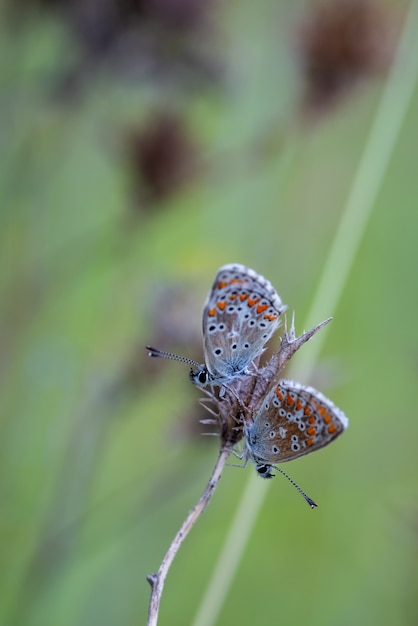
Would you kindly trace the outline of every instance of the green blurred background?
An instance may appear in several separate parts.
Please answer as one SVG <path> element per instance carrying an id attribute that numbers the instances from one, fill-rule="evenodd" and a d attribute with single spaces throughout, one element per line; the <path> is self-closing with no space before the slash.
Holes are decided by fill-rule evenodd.
<path id="1" fill-rule="evenodd" d="M 1 131 L 0 330 L 0 525 L 1 547 L 0 624 L 6 626 L 145 625 L 150 590 L 144 576 L 156 570 L 183 518 L 202 493 L 217 455 L 218 439 L 201 436 L 199 394 L 188 381 L 186 365 L 147 360 L 146 343 L 202 360 L 201 307 L 218 266 L 232 261 L 247 264 L 269 278 L 296 317 L 297 331 L 302 331 L 373 121 L 407 3 L 342 0 L 324 6 L 314 2 L 160 0 L 2 1 L 0 30 Z M 351 418 L 348 433 L 327 449 L 285 467 L 320 506 L 313 513 L 282 477 L 270 482 L 266 500 L 217 624 L 416 624 L 418 620 L 418 422 L 413 394 L 417 379 L 417 173 L 418 93 L 416 89 L 337 310 L 323 310 L 323 318 L 334 315 L 312 380 Z M 192 624 L 252 468 L 227 467 L 210 506 L 179 552 L 167 580 L 160 613 L 160 624 Z"/>

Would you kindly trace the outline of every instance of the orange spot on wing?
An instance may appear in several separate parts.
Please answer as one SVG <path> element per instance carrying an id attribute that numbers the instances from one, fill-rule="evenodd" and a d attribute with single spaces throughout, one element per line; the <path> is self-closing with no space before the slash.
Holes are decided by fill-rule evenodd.
<path id="1" fill-rule="evenodd" d="M 266 319 L 270 321 L 275 321 L 273 320 L 277 319 L 277 315 L 267 314 L 265 316 L 264 314 L 264 319 Z"/>
<path id="2" fill-rule="evenodd" d="M 230 285 L 237 284 L 247 284 L 248 281 L 240 279 L 232 279 L 229 283 Z"/>
<path id="3" fill-rule="evenodd" d="M 286 403 L 288 406 L 292 406 L 294 404 L 294 400 L 290 393 L 288 393 L 286 397 Z"/>
<path id="4" fill-rule="evenodd" d="M 284 396 L 279 387 L 276 387 L 275 393 L 276 395 L 282 403 L 284 400 Z"/>
<path id="5" fill-rule="evenodd" d="M 224 281 L 219 281 L 218 284 L 218 288 L 221 289 L 225 288 L 228 284 L 228 282 Z"/>
<path id="6" fill-rule="evenodd" d="M 332 422 L 332 418 L 328 412 L 322 407 L 320 407 L 319 411 L 323 418 L 325 423 L 328 424 L 329 424 Z"/>
<path id="7" fill-rule="evenodd" d="M 264 311 L 268 308 L 268 305 L 260 305 L 262 304 L 258 305 L 256 311 L 258 314 L 263 312 Z"/>
<path id="8" fill-rule="evenodd" d="M 226 301 L 219 301 L 217 302 L 217 306 L 220 310 L 224 310 L 226 306 Z"/>
<path id="9" fill-rule="evenodd" d="M 314 439 L 311 437 L 306 440 L 306 445 L 308 446 L 312 446 L 314 442 Z"/>
<path id="10" fill-rule="evenodd" d="M 308 422 L 312 424 L 315 424 L 316 422 L 316 420 L 313 414 L 311 414 L 308 419 Z"/>
<path id="11" fill-rule="evenodd" d="M 335 424 L 330 424 L 327 429 L 330 434 L 335 434 L 337 431 L 337 426 L 336 428 Z"/>
<path id="12" fill-rule="evenodd" d="M 307 434 L 312 436 L 316 434 L 316 428 L 313 426 L 311 426 L 306 429 Z"/>
<path id="13" fill-rule="evenodd" d="M 238 294 L 233 294 L 229 296 L 229 300 L 233 301 L 234 300 L 236 299 L 237 295 Z"/>
<path id="14" fill-rule="evenodd" d="M 249 294 L 247 293 L 245 294 L 240 294 L 239 297 L 241 301 L 245 301 L 249 296 Z"/>
<path id="15" fill-rule="evenodd" d="M 303 405 L 300 399 L 298 398 L 297 397 L 296 404 L 296 408 L 299 412 L 303 407 Z"/>
<path id="16" fill-rule="evenodd" d="M 216 315 L 216 309 L 215 307 L 211 309 L 208 312 L 208 316 L 213 317 Z"/>
<path id="17" fill-rule="evenodd" d="M 248 306 L 251 307 L 258 303 L 260 299 L 260 298 L 252 298 L 254 299 L 249 299 L 248 302 Z"/>
<path id="18" fill-rule="evenodd" d="M 308 416 L 309 418 L 313 417 L 313 415 L 311 409 L 307 406 L 305 406 L 304 413 L 304 415 Z"/>

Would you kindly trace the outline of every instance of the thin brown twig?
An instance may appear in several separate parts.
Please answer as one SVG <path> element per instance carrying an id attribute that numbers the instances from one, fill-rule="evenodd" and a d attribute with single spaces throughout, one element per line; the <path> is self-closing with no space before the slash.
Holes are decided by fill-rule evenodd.
<path id="1" fill-rule="evenodd" d="M 230 452 L 229 448 L 223 448 L 220 452 L 211 476 L 203 493 L 196 505 L 190 510 L 182 525 L 171 543 L 169 548 L 162 561 L 157 573 L 148 575 L 147 579 L 151 586 L 151 593 L 148 616 L 147 626 L 157 626 L 160 603 L 166 577 L 170 567 L 180 547 L 194 525 L 207 506 L 218 483 L 221 476 Z"/>

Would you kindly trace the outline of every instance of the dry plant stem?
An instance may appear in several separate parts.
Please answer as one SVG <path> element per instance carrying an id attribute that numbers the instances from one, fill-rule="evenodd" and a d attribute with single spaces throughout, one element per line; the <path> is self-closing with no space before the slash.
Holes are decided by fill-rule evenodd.
<path id="1" fill-rule="evenodd" d="M 147 626 L 157 626 L 160 603 L 166 577 L 170 567 L 180 547 L 194 525 L 207 506 L 218 483 L 221 476 L 230 452 L 228 448 L 221 450 L 211 476 L 203 494 L 195 506 L 191 509 L 179 530 L 175 536 L 169 548 L 162 561 L 157 573 L 148 575 L 147 579 L 150 584 L 152 589 L 150 599 Z"/>
<path id="2" fill-rule="evenodd" d="M 262 369 L 262 374 L 257 381 L 255 388 L 252 393 L 251 404 L 256 405 L 260 399 L 266 394 L 268 388 L 273 381 L 279 379 L 279 374 L 284 368 L 297 350 L 305 343 L 312 338 L 315 334 L 332 320 L 331 316 L 297 338 L 295 334 L 294 317 L 292 320 L 290 331 L 287 331 L 287 324 L 285 327 L 285 332 L 282 338 L 279 350 L 275 353 L 267 364 Z"/>

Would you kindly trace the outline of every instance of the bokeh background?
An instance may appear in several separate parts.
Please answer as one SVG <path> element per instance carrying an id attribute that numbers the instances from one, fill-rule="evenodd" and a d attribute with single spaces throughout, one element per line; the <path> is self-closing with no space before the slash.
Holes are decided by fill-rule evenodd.
<path id="1" fill-rule="evenodd" d="M 302 331 L 373 123 L 409 3 L 351 0 L 320 2 L 185 0 L 2 0 L 0 28 L 0 213 L 0 412 L 0 624 L 7 626 L 103 626 L 145 624 L 149 594 L 145 576 L 156 570 L 183 518 L 202 493 L 217 455 L 218 439 L 201 435 L 199 393 L 188 380 L 186 365 L 147 359 L 146 343 L 202 361 L 201 307 L 218 266 L 230 262 L 245 263 L 268 277 L 296 316 L 297 330 Z M 286 470 L 321 506 L 313 512 L 281 476 L 269 483 L 268 494 L 216 624 L 416 624 L 418 619 L 418 466 L 417 371 L 418 94 L 415 90 L 337 309 L 323 313 L 334 317 L 311 380 L 350 416 L 350 429 L 330 448 L 286 466 Z M 179 552 L 167 580 L 160 613 L 160 625 L 192 625 L 252 468 L 227 467 L 211 504 Z"/>

